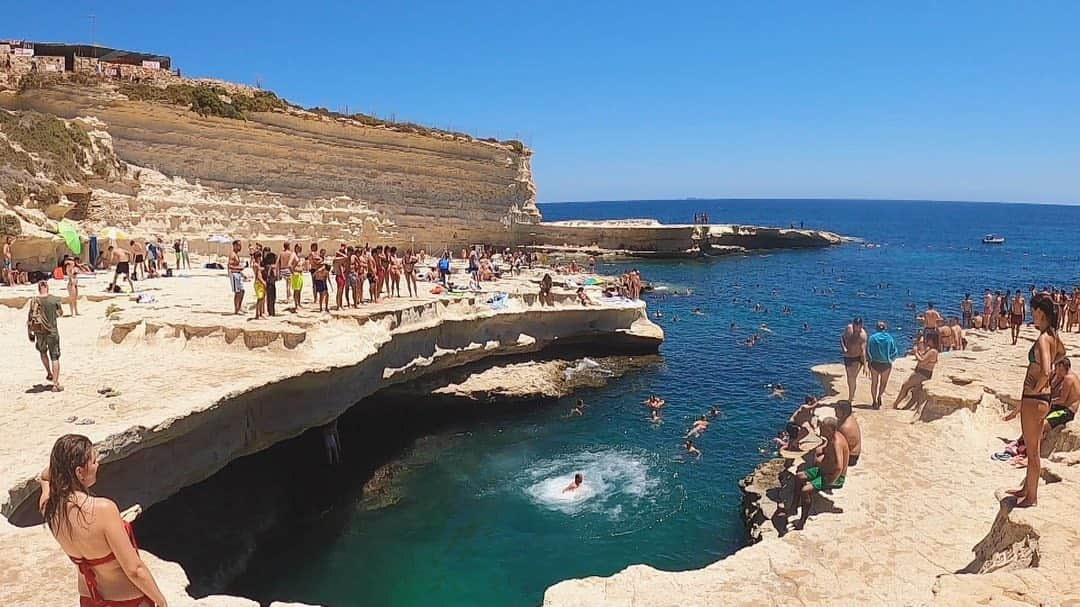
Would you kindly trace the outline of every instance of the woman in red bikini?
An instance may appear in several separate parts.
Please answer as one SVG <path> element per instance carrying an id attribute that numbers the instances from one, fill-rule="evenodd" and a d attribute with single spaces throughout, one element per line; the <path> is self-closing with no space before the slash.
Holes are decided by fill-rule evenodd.
<path id="1" fill-rule="evenodd" d="M 81 607 L 167 607 L 167 603 L 148 568 L 140 558 L 130 524 L 122 519 L 116 504 L 111 500 L 91 495 L 89 489 L 97 481 L 98 455 L 88 437 L 70 434 L 58 438 L 52 450 L 49 466 L 42 473 L 40 479 L 42 493 L 39 505 L 46 523 L 63 550 L 78 569 L 78 587 Z"/>

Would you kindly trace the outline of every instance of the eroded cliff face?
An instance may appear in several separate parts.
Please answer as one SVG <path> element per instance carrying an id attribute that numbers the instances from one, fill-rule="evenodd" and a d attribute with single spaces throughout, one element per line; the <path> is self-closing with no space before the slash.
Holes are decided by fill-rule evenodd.
<path id="1" fill-rule="evenodd" d="M 247 113 L 247 120 L 203 116 L 181 105 L 128 99 L 111 85 L 63 83 L 48 88 L 0 93 L 0 107 L 69 119 L 88 118 L 109 140 L 125 171 L 110 175 L 51 175 L 57 183 L 82 182 L 94 190 L 82 219 L 91 229 L 97 224 L 117 225 L 139 236 L 204 238 L 215 232 L 246 239 L 339 239 L 431 248 L 479 243 L 510 244 L 511 224 L 539 222 L 528 148 L 437 133 L 409 132 L 291 108 Z M 5 197 L 9 209 L 20 204 Z"/>

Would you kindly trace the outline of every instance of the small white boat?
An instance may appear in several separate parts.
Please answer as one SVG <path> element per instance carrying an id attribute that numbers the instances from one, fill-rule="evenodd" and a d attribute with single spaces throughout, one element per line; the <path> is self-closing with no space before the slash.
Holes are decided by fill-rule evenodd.
<path id="1" fill-rule="evenodd" d="M 983 237 L 982 242 L 984 244 L 1004 244 L 1006 239 L 1002 236 L 997 235 L 993 234 L 988 234 Z"/>

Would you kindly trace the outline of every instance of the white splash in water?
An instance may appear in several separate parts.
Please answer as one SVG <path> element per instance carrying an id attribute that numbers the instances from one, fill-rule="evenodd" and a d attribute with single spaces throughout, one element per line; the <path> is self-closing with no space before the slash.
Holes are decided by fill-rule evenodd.
<path id="1" fill-rule="evenodd" d="M 524 491 L 533 503 L 544 508 L 572 515 L 588 512 L 602 514 L 613 520 L 621 518 L 625 506 L 632 506 L 649 497 L 659 484 L 658 480 L 649 476 L 649 467 L 630 451 L 610 450 L 586 452 L 538 462 L 523 473 L 526 484 Z M 563 491 L 573 480 L 576 472 L 582 473 L 585 479 L 582 485 L 574 491 Z"/>

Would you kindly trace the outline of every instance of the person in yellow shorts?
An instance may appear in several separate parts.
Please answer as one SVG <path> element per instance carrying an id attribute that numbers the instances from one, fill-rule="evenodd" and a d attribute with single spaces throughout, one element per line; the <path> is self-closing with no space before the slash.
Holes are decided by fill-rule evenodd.
<path id="1" fill-rule="evenodd" d="M 256 313 L 255 318 L 260 319 L 264 317 L 266 306 L 266 287 L 265 270 L 263 266 L 263 253 L 257 252 L 252 255 L 252 266 L 254 270 L 254 289 L 256 300 Z"/>

